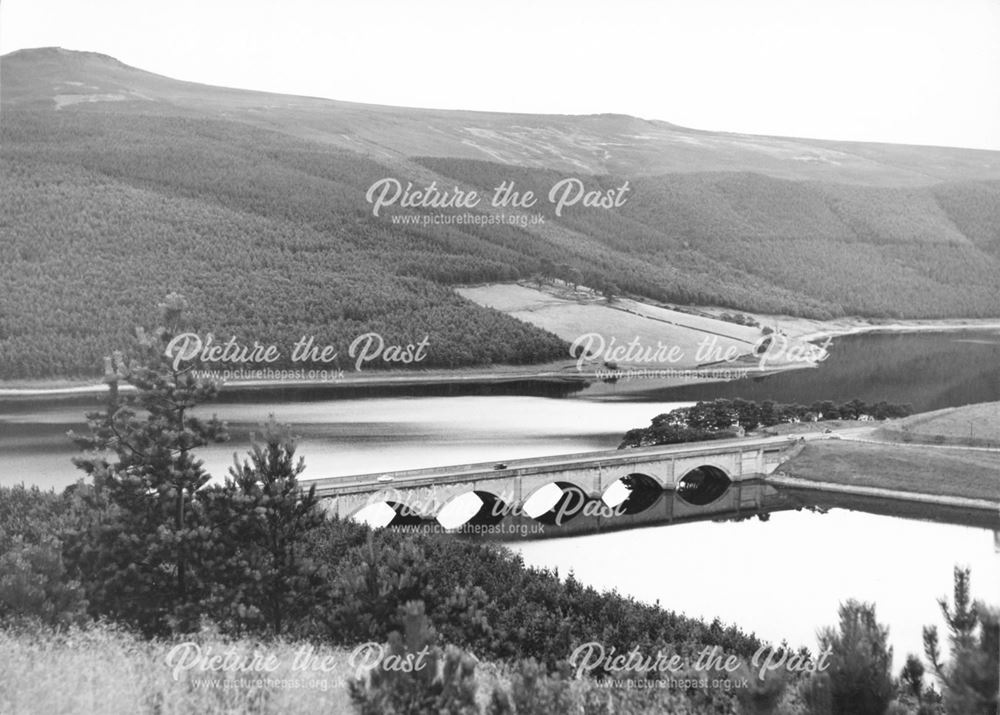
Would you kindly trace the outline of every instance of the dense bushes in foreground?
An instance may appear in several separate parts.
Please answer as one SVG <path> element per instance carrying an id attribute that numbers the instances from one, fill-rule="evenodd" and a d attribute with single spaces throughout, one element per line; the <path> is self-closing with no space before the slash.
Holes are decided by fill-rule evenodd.
<path id="1" fill-rule="evenodd" d="M 941 666 L 943 695 L 927 684 L 922 661 L 911 655 L 896 679 L 888 670 L 891 651 L 885 644 L 885 628 L 877 622 L 872 605 L 850 602 L 841 606 L 839 626 L 823 630 L 820 643 L 830 647 L 829 669 L 804 675 L 775 671 L 762 680 L 744 665 L 708 688 L 696 681 L 718 673 L 685 669 L 673 675 L 624 670 L 611 677 L 577 677 L 567 662 L 552 670 L 530 659 L 507 664 L 485 661 L 443 640 L 427 619 L 419 602 L 401 608 L 401 629 L 388 637 L 388 644 L 368 644 L 383 649 L 378 664 L 359 656 L 359 648 L 340 648 L 305 640 L 238 638 L 207 629 L 166 639 L 145 639 L 107 623 L 58 629 L 7 621 L 0 630 L 0 711 L 32 713 L 87 712 L 120 713 L 276 713 L 351 712 L 368 714 L 543 715 L 570 713 L 581 715 L 649 715 L 662 713 L 752 715 L 996 715 L 998 614 L 960 600 L 969 574 L 958 571 L 954 607 L 946 607 L 952 644 L 950 660 Z M 231 663 L 212 668 L 177 655 L 197 648 L 198 655 L 231 657 Z M 275 667 L 264 674 L 240 668 L 257 653 L 275 657 Z M 302 667 L 302 652 L 307 652 L 324 667 Z M 660 688 L 654 683 L 669 677 L 681 681 Z"/>
<path id="2" fill-rule="evenodd" d="M 81 497 L 82 485 L 61 495 L 18 487 L 0 489 L 0 502 L 34 503 L 33 529 L 53 528 L 49 558 L 57 567 L 52 575 L 25 561 L 19 535 L 7 528 L 4 557 L 23 563 L 24 596 L 0 602 L 0 616 L 39 618 L 56 626 L 105 616 L 152 635 L 164 636 L 197 628 L 200 623 L 211 622 L 228 634 L 254 633 L 321 639 L 331 643 L 346 644 L 383 639 L 402 626 L 400 610 L 408 601 L 423 601 L 430 621 L 447 642 L 469 648 L 482 657 L 504 660 L 532 657 L 553 667 L 580 642 L 596 639 L 619 649 L 673 647 L 686 654 L 710 644 L 749 657 L 762 643 L 732 626 L 698 621 L 612 593 L 604 593 L 548 571 L 526 568 L 520 556 L 499 545 L 465 540 L 444 534 L 411 534 L 332 520 L 315 525 L 296 542 L 300 583 L 285 595 L 290 602 L 281 620 L 264 618 L 269 604 L 283 594 L 277 582 L 267 589 L 270 570 L 246 565 L 259 558 L 254 541 L 240 530 L 240 562 L 246 569 L 241 580 L 231 579 L 231 570 L 219 569 L 211 579 L 203 572 L 197 588 L 185 596 L 170 584 L 177 568 L 165 551 L 157 552 L 161 581 L 145 583 L 155 572 L 132 574 L 145 565 L 140 555 L 115 578 L 132 590 L 139 602 L 124 611 L 121 599 L 109 586 L 109 568 L 120 557 L 115 553 L 98 569 L 92 550 L 101 546 L 72 543 L 101 537 L 78 528 L 63 530 L 49 518 L 56 513 L 94 508 L 94 500 Z M 50 613 L 47 605 L 61 588 L 76 596 L 62 612 Z M 208 570 L 194 560 L 199 552 L 189 549 L 188 573 Z M 106 510 L 94 519 L 112 523 Z M 143 596 L 141 587 L 158 592 Z"/>

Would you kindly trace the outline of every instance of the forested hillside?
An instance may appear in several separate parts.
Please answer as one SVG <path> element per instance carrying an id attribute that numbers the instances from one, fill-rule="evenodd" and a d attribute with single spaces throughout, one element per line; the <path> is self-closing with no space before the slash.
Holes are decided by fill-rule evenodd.
<path id="1" fill-rule="evenodd" d="M 983 317 L 1000 315 L 1000 181 L 939 184 L 925 187 L 889 188 L 778 179 L 752 172 L 703 174 L 689 173 L 637 178 L 630 182 L 630 200 L 618 211 L 565 213 L 560 223 L 590 241 L 580 241 L 575 252 L 584 259 L 584 276 L 595 273 L 593 266 L 625 290 L 663 300 L 685 303 L 720 304 L 748 310 L 825 317 L 854 314 L 876 317 Z M 439 173 L 481 188 L 495 185 L 505 177 L 515 177 L 518 186 L 542 193 L 557 180 L 560 174 L 464 160 L 426 159 L 422 162 Z M 601 177 L 600 185 L 608 187 L 622 183 L 620 178 Z"/>
<path id="2" fill-rule="evenodd" d="M 417 229 L 393 234 L 368 218 L 338 174 L 362 184 L 380 168 L 363 158 L 337 151 L 311 152 L 308 146 L 274 133 L 201 119 L 145 117 L 140 128 L 123 116 L 83 113 L 68 126 L 53 126 L 47 113 L 10 111 L 3 116 L 2 220 L 7 238 L 0 247 L 0 377 L 96 374 L 102 358 L 169 290 L 183 293 L 195 310 L 201 332 L 277 344 L 286 350 L 303 335 L 315 335 L 318 343 L 338 345 L 344 357 L 351 339 L 370 331 L 379 332 L 387 343 L 411 343 L 430 336 L 423 367 L 539 362 L 567 356 L 563 342 L 548 333 L 458 297 L 443 283 L 446 277 L 456 282 L 516 279 L 526 256 L 485 242 L 467 250 L 449 250 L 448 240 L 461 247 L 462 238 L 422 233 Z"/>
<path id="3" fill-rule="evenodd" d="M 144 311 L 172 290 L 186 295 L 204 332 L 288 346 L 307 333 L 342 350 L 361 332 L 380 332 L 387 342 L 410 343 L 428 335 L 427 367 L 539 362 L 567 356 L 565 344 L 551 335 L 454 295 L 451 285 L 521 279 L 540 272 L 581 276 L 589 286 L 613 285 L 642 298 L 814 316 L 982 317 L 1000 315 L 1000 163 L 996 153 L 758 138 L 748 141 L 624 117 L 530 117 L 376 107 L 207 87 L 151 75 L 103 56 L 51 49 L 16 52 L 3 58 L 0 110 L 0 379 L 97 375 L 103 355 L 121 343 L 130 325 L 146 322 Z M 606 190 L 629 181 L 628 201 L 612 210 L 575 207 L 556 217 L 544 199 L 536 209 L 546 220 L 537 224 L 427 225 L 392 223 L 399 214 L 431 215 L 437 209 L 389 209 L 374 217 L 364 192 L 381 177 L 489 191 L 504 180 L 544 197 L 553 183 L 569 175 Z"/>

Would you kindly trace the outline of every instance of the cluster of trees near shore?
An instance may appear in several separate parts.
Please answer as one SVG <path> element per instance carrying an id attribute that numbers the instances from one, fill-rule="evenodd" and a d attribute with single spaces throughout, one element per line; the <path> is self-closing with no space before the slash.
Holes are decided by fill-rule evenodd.
<path id="1" fill-rule="evenodd" d="M 856 398 L 838 405 L 832 401 L 817 401 L 808 406 L 789 403 L 779 403 L 769 400 L 759 402 L 740 399 L 730 400 L 722 398 L 711 401 L 701 401 L 690 407 L 680 408 L 655 416 L 648 427 L 631 429 L 624 436 L 619 448 L 637 447 L 734 437 L 741 428 L 745 432 L 786 423 L 865 419 L 880 420 L 900 418 L 912 414 L 912 407 L 907 404 L 895 404 L 882 401 L 870 404 Z"/>
<path id="2" fill-rule="evenodd" d="M 163 304 L 164 325 L 138 334 L 133 349 L 108 360 L 108 406 L 88 415 L 88 433 L 73 436 L 84 452 L 75 462 L 89 477 L 59 494 L 21 487 L 0 489 L 0 625 L 46 628 L 104 619 L 150 637 L 183 637 L 210 624 L 224 635 L 346 644 L 385 640 L 400 663 L 425 650 L 439 669 L 401 672 L 385 665 L 349 684 L 352 699 L 359 713 L 477 714 L 475 657 L 510 664 L 510 687 L 492 691 L 486 711 L 492 715 L 571 712 L 591 714 L 669 712 L 714 713 L 774 713 L 779 706 L 812 715 L 881 715 L 891 703 L 914 702 L 925 713 L 991 713 L 976 700 L 990 687 L 988 646 L 996 625 L 991 614 L 967 603 L 967 576 L 956 575 L 955 611 L 945 613 L 953 630 L 953 661 L 942 664 L 935 634 L 928 632 L 928 656 L 950 684 L 944 699 L 924 685 L 922 666 L 909 664 L 904 688 L 889 674 L 886 635 L 869 605 L 849 603 L 841 610 L 841 625 L 820 638 L 834 655 L 831 673 L 792 683 L 788 677 L 756 678 L 746 669 L 751 685 L 741 692 L 687 685 L 659 689 L 603 690 L 590 678 L 576 679 L 565 661 L 577 644 L 594 641 L 618 652 L 697 654 L 708 645 L 746 660 L 762 645 L 757 638 L 716 620 L 709 624 L 611 593 L 601 593 L 551 572 L 528 569 L 505 548 L 440 535 L 393 532 L 325 518 L 313 489 L 305 490 L 297 479 L 304 466 L 287 431 L 270 421 L 244 460 L 237 458 L 224 483 L 213 485 L 193 450 L 226 437 L 225 424 L 192 416 L 191 409 L 215 397 L 216 385 L 170 363 L 162 349 L 176 332 L 185 304 L 175 295 Z M 119 393 L 120 382 L 136 387 L 134 394 Z"/>

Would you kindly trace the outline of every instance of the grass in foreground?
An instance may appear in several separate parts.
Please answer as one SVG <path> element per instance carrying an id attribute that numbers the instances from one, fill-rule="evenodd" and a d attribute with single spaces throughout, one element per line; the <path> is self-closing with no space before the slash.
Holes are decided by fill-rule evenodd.
<path id="1" fill-rule="evenodd" d="M 823 482 L 980 499 L 996 500 L 1000 494 L 1000 453 L 983 452 L 935 447 L 891 444 L 884 445 L 833 440 L 809 442 L 800 453 L 782 466 L 781 471 L 791 476 Z"/>
<path id="2" fill-rule="evenodd" d="M 335 665 L 327 672 L 311 673 L 293 669 L 297 652 L 310 646 L 303 642 L 261 642 L 229 639 L 209 632 L 194 638 L 205 652 L 222 654 L 234 648 L 241 657 L 250 657 L 257 648 L 263 655 L 274 655 L 281 667 L 270 673 L 201 672 L 196 668 L 173 677 L 167 654 L 185 640 L 147 641 L 104 623 L 56 633 L 46 629 L 0 630 L 0 711 L 6 715 L 75 715 L 94 712 L 104 715 L 310 715 L 314 713 L 345 715 L 372 713 L 483 713 L 515 715 L 510 702 L 524 715 L 573 712 L 594 714 L 651 715 L 667 712 L 702 714 L 734 711 L 728 691 L 680 692 L 664 689 L 603 688 L 591 679 L 548 675 L 544 667 L 529 662 L 516 669 L 481 661 L 475 662 L 473 680 L 461 684 L 474 690 L 462 708 L 458 698 L 437 699 L 419 674 L 402 673 L 400 682 L 367 691 L 364 705 L 351 699 L 348 683 L 361 673 L 351 662 L 352 649 L 315 647 L 312 654 Z M 268 677 L 272 682 L 259 686 L 249 685 L 244 681 Z M 432 667 L 433 677 L 436 683 L 443 671 Z M 413 696 L 423 707 L 415 708 L 409 697 Z M 793 703 L 796 697 L 791 689 L 786 696 Z M 686 671 L 681 678 L 695 677 Z"/>
<path id="3" fill-rule="evenodd" d="M 263 713 L 352 713 L 345 681 L 354 674 L 348 663 L 349 650 L 319 646 L 313 652 L 320 658 L 327 656 L 338 666 L 329 672 L 292 671 L 295 654 L 305 644 L 281 642 L 263 645 L 250 640 L 233 640 L 209 634 L 194 638 L 204 650 L 219 654 L 232 647 L 241 654 L 251 655 L 255 648 L 275 654 L 280 667 L 272 673 L 205 672 L 195 669 L 180 673 L 175 681 L 166 656 L 178 642 L 148 641 L 109 626 L 96 626 L 59 632 L 23 630 L 19 632 L 0 630 L 0 712 L 15 715 L 33 713 L 52 715 L 90 713 L 133 715 L 140 713 L 180 714 Z M 281 681 L 287 686 L 236 687 L 232 679 L 265 677 Z M 228 687 L 220 681 L 230 679 Z"/>

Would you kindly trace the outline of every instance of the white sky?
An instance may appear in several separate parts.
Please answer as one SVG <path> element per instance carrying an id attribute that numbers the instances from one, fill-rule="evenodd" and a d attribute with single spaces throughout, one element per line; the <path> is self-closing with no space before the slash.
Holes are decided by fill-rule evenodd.
<path id="1" fill-rule="evenodd" d="M 107 53 L 131 65 L 177 78 L 214 84 L 394 105 L 547 113 L 624 113 L 699 128 L 754 133 L 1000 149 L 1000 0 L 639 0 L 555 2 L 458 0 L 287 0 L 280 2 L 213 0 L 2 0 L 0 7 L 0 52 L 50 45 Z"/>

